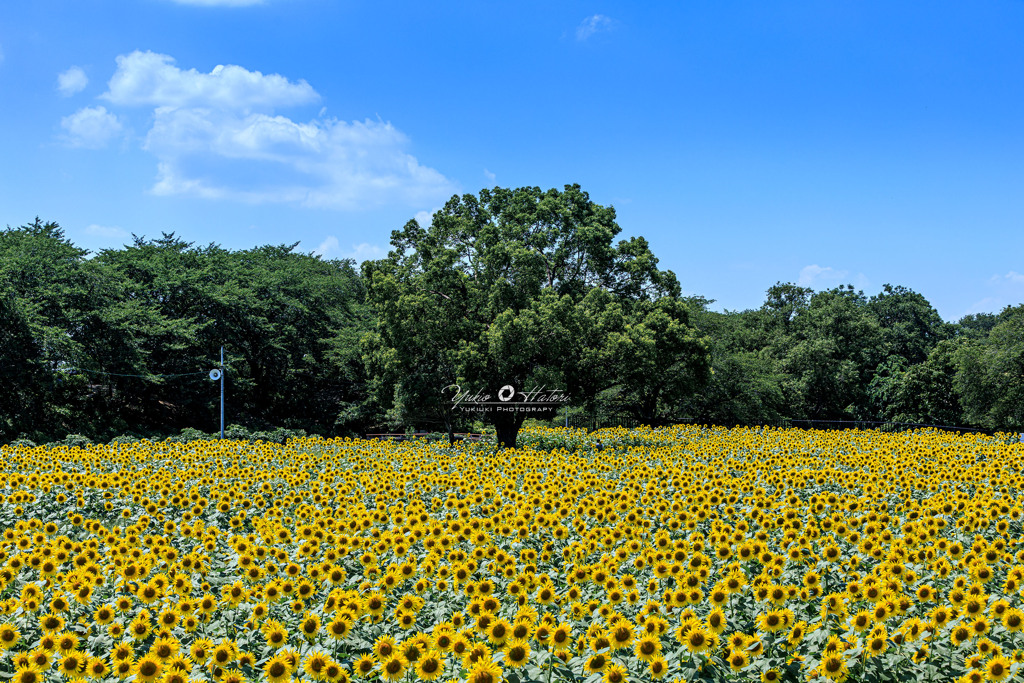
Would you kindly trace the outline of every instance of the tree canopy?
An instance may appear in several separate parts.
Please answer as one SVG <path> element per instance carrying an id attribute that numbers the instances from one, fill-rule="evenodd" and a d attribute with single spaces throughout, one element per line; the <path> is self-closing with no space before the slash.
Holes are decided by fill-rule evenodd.
<path id="1" fill-rule="evenodd" d="M 137 238 L 121 249 L 105 249 L 93 257 L 69 243 L 59 225 L 39 222 L 0 233 L 0 345 L 6 382 L 12 387 L 1 404 L 0 429 L 8 440 L 19 434 L 40 439 L 59 433 L 77 432 L 103 438 L 126 432 L 140 434 L 186 428 L 210 431 L 216 428 L 218 395 L 205 376 L 219 361 L 219 348 L 224 345 L 228 361 L 228 411 L 232 421 L 258 428 L 275 426 L 332 431 L 346 404 L 358 400 L 365 384 L 357 331 L 367 326 L 361 279 L 350 261 L 332 261 L 296 252 L 293 244 L 230 252 L 216 245 L 198 247 L 167 233 L 156 239 Z"/>
<path id="2" fill-rule="evenodd" d="M 495 398 L 504 385 L 523 392 L 535 387 L 559 388 L 578 404 L 591 406 L 600 392 L 621 384 L 620 400 L 631 410 L 652 418 L 675 393 L 700 383 L 708 363 L 704 342 L 688 324 L 688 311 L 672 271 L 661 271 L 644 238 L 613 241 L 620 232 L 613 208 L 598 205 L 577 185 L 566 185 L 563 190 L 530 187 L 486 190 L 452 198 L 424 227 L 414 220 L 392 234 L 392 250 L 385 260 L 363 263 L 368 302 L 378 314 L 377 331 L 366 339 L 368 368 L 380 369 L 390 377 L 382 386 L 400 416 L 431 414 L 451 431 L 459 416 L 444 390 L 454 384 Z M 528 412 L 505 412 L 500 405 L 485 413 L 503 445 L 511 446 Z"/>
<path id="3" fill-rule="evenodd" d="M 888 283 L 873 297 L 848 286 L 819 291 L 782 281 L 768 288 L 761 308 L 717 313 L 702 296 L 683 296 L 675 273 L 661 269 L 647 241 L 638 236 L 622 239 L 614 208 L 598 205 L 576 184 L 560 189 L 498 188 L 452 197 L 426 226 L 412 220 L 392 233 L 392 249 L 385 259 L 356 264 L 298 252 L 296 243 L 237 250 L 187 242 L 170 232 L 91 254 L 71 243 L 59 225 L 39 219 L 0 234 L 0 442 L 23 437 L 45 442 L 72 432 L 103 440 L 118 434 L 167 435 L 182 429 L 216 430 L 218 390 L 205 376 L 226 349 L 228 421 L 256 430 L 288 428 L 339 436 L 417 427 L 450 433 L 492 423 L 502 444 L 511 445 L 527 416 L 553 424 L 566 408 L 560 401 L 531 406 L 532 412 L 472 412 L 453 402 L 453 386 L 498 405 L 512 386 L 516 405 L 530 389 L 547 388 L 568 397 L 570 414 L 658 424 L 679 420 L 715 424 L 776 424 L 788 420 L 881 420 L 1024 431 L 1024 304 L 945 323 L 922 293 Z"/>

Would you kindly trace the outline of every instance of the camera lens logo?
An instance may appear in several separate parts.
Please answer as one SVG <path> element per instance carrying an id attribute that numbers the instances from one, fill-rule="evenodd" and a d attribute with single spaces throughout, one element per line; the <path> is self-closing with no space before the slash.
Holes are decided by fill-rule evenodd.
<path id="1" fill-rule="evenodd" d="M 499 391 L 497 396 L 502 402 L 506 402 L 510 400 L 514 396 L 515 392 L 514 387 L 510 385 L 504 385 Z"/>

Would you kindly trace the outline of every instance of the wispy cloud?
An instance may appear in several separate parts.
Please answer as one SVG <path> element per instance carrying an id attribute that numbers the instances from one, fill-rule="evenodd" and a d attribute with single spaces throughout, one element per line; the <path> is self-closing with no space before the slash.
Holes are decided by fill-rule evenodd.
<path id="1" fill-rule="evenodd" d="M 383 258 L 387 255 L 387 249 L 375 244 L 363 243 L 359 243 L 350 249 L 346 257 L 354 259 L 358 263 L 368 260 L 375 260 Z"/>
<path id="2" fill-rule="evenodd" d="M 615 22 L 607 16 L 599 14 L 594 14 L 584 19 L 576 29 L 576 37 L 578 41 L 583 41 L 600 32 L 610 31 L 614 26 Z"/>
<path id="3" fill-rule="evenodd" d="M 797 282 L 798 286 L 814 288 L 824 282 L 837 282 L 846 277 L 849 271 L 838 271 L 830 267 L 822 267 L 816 264 L 806 266 L 801 269 Z"/>
<path id="4" fill-rule="evenodd" d="M 73 66 L 58 75 L 57 80 L 57 89 L 62 96 L 69 97 L 85 89 L 89 80 L 84 70 L 81 67 Z"/>
<path id="5" fill-rule="evenodd" d="M 97 224 L 90 224 L 84 229 L 85 233 L 92 236 L 108 238 L 122 238 L 127 237 L 129 233 L 125 230 L 116 226 L 105 226 Z"/>
<path id="6" fill-rule="evenodd" d="M 145 108 L 149 127 L 142 148 L 157 157 L 157 178 L 150 191 L 160 196 L 183 195 L 251 203 L 286 203 L 338 209 L 359 209 L 397 201 L 415 207 L 450 195 L 455 186 L 450 180 L 407 153 L 408 138 L 390 123 L 379 119 L 347 122 L 321 116 L 301 122 L 278 113 L 280 109 L 316 104 L 322 97 L 305 81 L 250 70 L 236 65 L 218 65 L 208 73 L 178 67 L 171 56 L 138 51 L 116 57 L 117 68 L 101 97 L 113 108 Z M 108 139 L 121 128 L 118 118 L 103 107 L 93 107 L 64 120 L 63 127 L 80 131 L 91 121 L 96 129 L 91 137 L 83 132 L 71 136 L 77 146 L 98 146 L 104 130 Z"/>
<path id="7" fill-rule="evenodd" d="M 62 118 L 61 126 L 66 132 L 64 140 L 68 146 L 92 149 L 99 149 L 104 147 L 121 133 L 123 127 L 117 116 L 109 112 L 102 106 L 83 108 L 71 115 Z"/>
<path id="8" fill-rule="evenodd" d="M 985 297 L 977 301 L 964 311 L 963 315 L 968 315 L 980 313 L 996 313 L 1006 305 L 1001 303 L 1000 299 L 996 297 Z"/>
<path id="9" fill-rule="evenodd" d="M 1015 285 L 1024 285 L 1024 275 L 1011 270 L 1004 275 L 993 275 L 990 279 L 990 283 L 998 285 L 1002 284 Z"/>
<path id="10" fill-rule="evenodd" d="M 414 219 L 419 223 L 421 227 L 428 228 L 432 223 L 432 216 L 442 208 L 440 207 L 436 207 L 428 211 L 429 210 L 423 210 L 418 212 L 414 215 Z"/>
<path id="11" fill-rule="evenodd" d="M 996 313 L 1008 306 L 1013 306 L 1024 304 L 1024 274 L 1011 270 L 1002 275 L 996 274 L 991 276 L 986 283 L 988 291 L 987 295 L 974 303 L 963 314 L 986 313 Z"/>
<path id="12" fill-rule="evenodd" d="M 852 284 L 859 289 L 865 289 L 869 281 L 863 273 L 858 273 L 851 278 L 848 270 L 837 270 L 831 267 L 823 267 L 813 263 L 801 269 L 796 283 L 800 286 L 820 290 L 829 289 L 844 284 Z"/>
<path id="13" fill-rule="evenodd" d="M 357 264 L 367 260 L 377 260 L 386 256 L 387 250 L 378 245 L 367 243 L 351 244 L 349 248 L 343 248 L 340 242 L 336 236 L 327 236 L 313 253 L 327 259 L 353 259 Z"/>
<path id="14" fill-rule="evenodd" d="M 483 169 L 483 174 L 489 183 L 493 183 L 496 179 L 496 174 L 490 171 L 486 168 Z"/>
<path id="15" fill-rule="evenodd" d="M 315 254 L 324 258 L 337 258 L 341 252 L 340 244 L 338 238 L 334 236 L 329 236 L 312 252 Z"/>

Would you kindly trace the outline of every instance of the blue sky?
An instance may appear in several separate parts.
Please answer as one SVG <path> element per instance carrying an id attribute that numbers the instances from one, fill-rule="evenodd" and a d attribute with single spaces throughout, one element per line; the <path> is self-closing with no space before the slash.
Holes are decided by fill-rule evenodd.
<path id="1" fill-rule="evenodd" d="M 122 245 L 132 233 L 154 237 L 171 230 L 187 240 L 235 248 L 300 241 L 300 249 L 331 257 L 376 258 L 387 252 L 390 231 L 441 206 L 450 195 L 494 187 L 582 185 L 594 201 L 615 206 L 623 236 L 645 235 L 664 268 L 675 270 L 685 291 L 714 299 L 716 309 L 758 308 L 772 283 L 790 281 L 821 289 L 848 282 L 873 295 L 886 283 L 908 286 L 926 296 L 947 320 L 1024 301 L 1024 2 L 706 2 L 418 3 L 333 0 L 42 0 L 0 4 L 0 224 L 18 226 L 38 217 L 59 222 L 76 244 L 92 250 Z"/>

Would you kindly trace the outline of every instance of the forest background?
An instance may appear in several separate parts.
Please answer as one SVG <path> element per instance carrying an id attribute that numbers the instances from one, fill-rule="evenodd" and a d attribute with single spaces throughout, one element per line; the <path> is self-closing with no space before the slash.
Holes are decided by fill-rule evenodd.
<path id="1" fill-rule="evenodd" d="M 892 283 L 870 297 L 848 285 L 821 291 L 782 282 L 770 287 L 758 309 L 716 312 L 702 296 L 682 296 L 671 272 L 660 270 L 642 237 L 615 243 L 614 210 L 592 204 L 576 185 L 561 191 L 530 188 L 454 197 L 427 227 L 412 221 L 393 235 L 389 258 L 362 264 L 299 252 L 288 244 L 240 250 L 188 243 L 169 233 L 92 254 L 70 242 L 58 224 L 39 220 L 0 233 L 0 441 L 52 442 L 71 434 L 97 441 L 217 431 L 219 392 L 206 376 L 225 347 L 228 413 L 233 428 L 277 439 L 291 430 L 337 436 L 412 429 L 440 432 L 481 427 L 448 411 L 441 390 L 449 377 L 465 382 L 495 371 L 494 358 L 508 358 L 502 334 L 528 343 L 539 330 L 563 329 L 562 346 L 520 343 L 533 351 L 506 369 L 519 378 L 569 390 L 572 421 L 603 415 L 653 424 L 681 421 L 725 425 L 774 424 L 786 419 L 893 421 L 1024 431 L 1024 304 L 944 322 L 923 294 Z M 423 279 L 459 271 L 428 243 L 446 225 L 451 235 L 511 225 L 521 232 L 500 235 L 501 253 L 480 251 L 494 275 L 480 291 L 484 302 L 519 292 L 501 306 L 517 315 L 462 308 L 453 321 L 483 316 L 478 327 L 426 324 L 451 313 L 452 297 Z M 544 256 L 574 247 L 620 280 L 553 279 L 550 270 L 523 284 L 523 255 Z M 536 249 L 528 241 L 545 203 L 581 200 L 587 214 Z M 389 321 L 387 302 L 419 301 L 423 309 Z M 507 203 L 525 201 L 531 215 L 507 221 Z M 584 349 L 602 349 L 600 356 L 585 358 Z"/>

